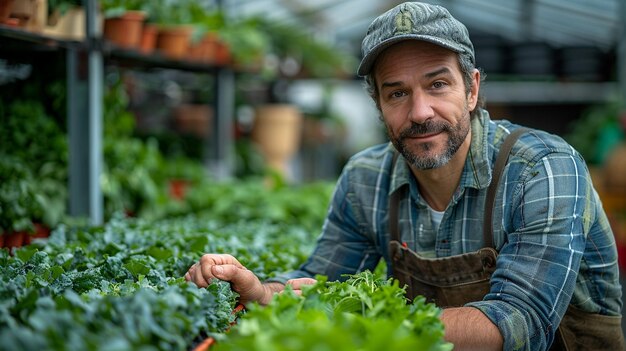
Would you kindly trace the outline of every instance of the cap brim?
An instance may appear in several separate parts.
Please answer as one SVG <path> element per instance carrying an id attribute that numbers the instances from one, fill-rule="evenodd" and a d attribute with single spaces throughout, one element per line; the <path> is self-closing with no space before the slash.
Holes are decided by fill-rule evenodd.
<path id="1" fill-rule="evenodd" d="M 379 55 L 387 48 L 399 42 L 409 40 L 415 40 L 427 42 L 443 47 L 457 53 L 463 52 L 460 48 L 456 47 L 431 36 L 412 34 L 406 34 L 404 35 L 395 36 L 379 43 L 372 49 L 369 52 L 362 60 L 357 70 L 357 74 L 362 77 L 366 76 L 370 73 L 373 66 Z"/>

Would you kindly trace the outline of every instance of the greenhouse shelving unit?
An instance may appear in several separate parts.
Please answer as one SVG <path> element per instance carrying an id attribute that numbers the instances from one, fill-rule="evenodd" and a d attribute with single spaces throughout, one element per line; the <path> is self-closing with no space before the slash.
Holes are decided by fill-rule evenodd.
<path id="1" fill-rule="evenodd" d="M 99 182 L 102 166 L 103 106 L 103 73 L 106 65 L 120 65 L 142 69 L 161 68 L 195 72 L 214 75 L 214 94 L 213 98 L 214 116 L 210 136 L 205 143 L 206 165 L 218 179 L 228 176 L 232 173 L 232 119 L 234 104 L 234 71 L 229 68 L 169 59 L 157 54 L 142 54 L 134 51 L 118 49 L 107 44 L 99 35 L 96 26 L 97 0 L 85 1 L 86 23 L 85 39 L 80 41 L 53 38 L 19 29 L 0 26 L 0 57 L 17 53 L 33 53 L 45 51 L 60 51 L 64 53 L 67 85 L 67 126 L 69 142 L 69 179 L 68 183 L 69 195 L 69 215 L 89 218 L 91 224 L 98 225 L 103 224 L 103 197 Z"/>

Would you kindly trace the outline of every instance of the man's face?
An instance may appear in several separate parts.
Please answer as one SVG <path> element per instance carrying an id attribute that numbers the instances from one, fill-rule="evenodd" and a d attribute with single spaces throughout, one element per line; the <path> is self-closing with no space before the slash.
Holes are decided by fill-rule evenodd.
<path id="1" fill-rule="evenodd" d="M 479 78 L 477 70 L 474 76 L 474 87 L 467 94 L 456 53 L 435 45 L 419 41 L 408 40 L 392 46 L 383 52 L 376 63 L 374 73 L 379 95 L 379 102 L 383 120 L 386 126 L 389 137 L 395 147 L 413 167 L 422 170 L 437 168 L 447 164 L 469 136 L 470 122 L 469 112 L 476 106 Z"/>

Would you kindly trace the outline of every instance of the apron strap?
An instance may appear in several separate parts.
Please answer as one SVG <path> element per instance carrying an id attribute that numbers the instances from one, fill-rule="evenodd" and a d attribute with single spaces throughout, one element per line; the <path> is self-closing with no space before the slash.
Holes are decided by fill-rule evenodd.
<path id="1" fill-rule="evenodd" d="M 484 247 L 493 247 L 493 237 L 492 218 L 495 201 L 495 197 L 501 176 L 508 161 L 509 155 L 512 148 L 515 143 L 522 134 L 530 129 L 522 127 L 515 130 L 508 135 L 500 148 L 492 173 L 492 179 L 487 191 L 484 213 L 483 227 Z"/>
<path id="2" fill-rule="evenodd" d="M 398 219 L 398 210 L 400 199 L 401 192 L 398 188 L 390 195 L 389 206 L 389 215 L 388 219 L 390 234 L 390 241 L 396 241 L 400 242 L 399 226 Z M 397 160 L 400 152 L 394 151 L 392 162 L 391 171 L 392 175 Z"/>

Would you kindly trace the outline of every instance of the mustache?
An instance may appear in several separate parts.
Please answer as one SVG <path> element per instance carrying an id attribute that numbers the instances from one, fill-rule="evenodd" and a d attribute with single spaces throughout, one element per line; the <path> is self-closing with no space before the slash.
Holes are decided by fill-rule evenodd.
<path id="1" fill-rule="evenodd" d="M 400 138 L 415 137 L 422 135 L 444 132 L 449 132 L 451 128 L 447 123 L 443 122 L 428 121 L 420 124 L 412 122 L 411 126 L 403 130 L 400 134 Z"/>

